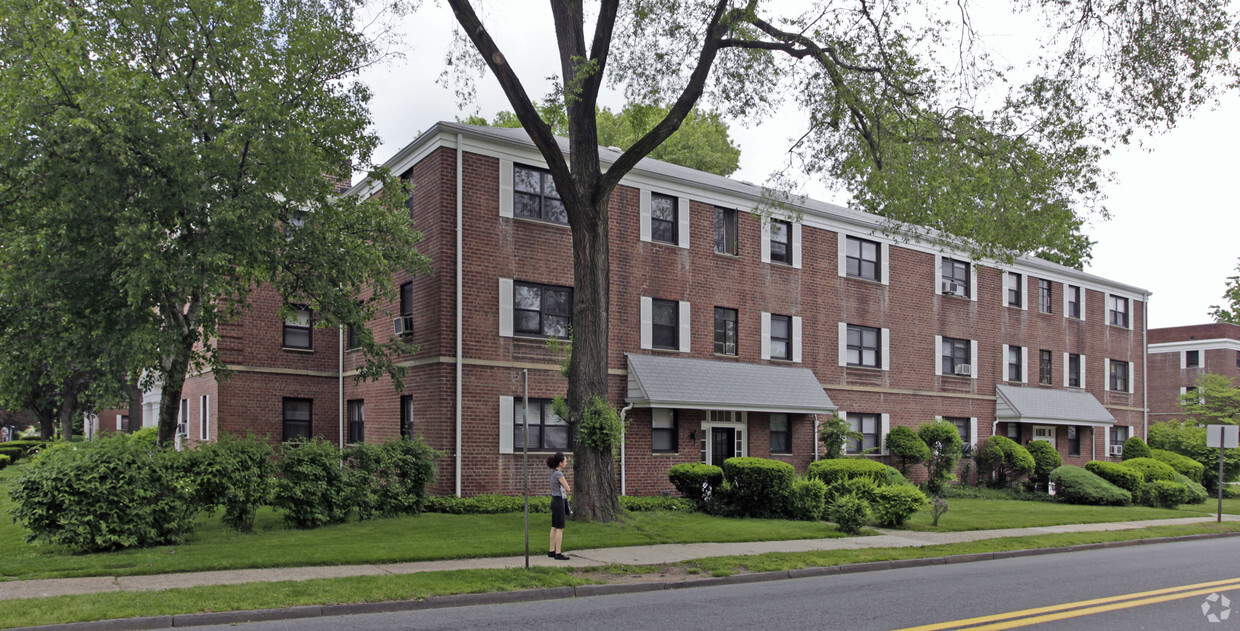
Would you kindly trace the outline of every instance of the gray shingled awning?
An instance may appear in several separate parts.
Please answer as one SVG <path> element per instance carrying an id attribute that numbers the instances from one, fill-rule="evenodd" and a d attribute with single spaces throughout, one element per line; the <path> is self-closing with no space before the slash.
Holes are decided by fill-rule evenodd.
<path id="1" fill-rule="evenodd" d="M 639 407 L 831 414 L 837 407 L 827 395 L 810 369 L 707 360 L 632 354 L 626 354 L 628 365 L 628 402 Z"/>
<path id="2" fill-rule="evenodd" d="M 1110 426 L 1117 421 L 1094 396 L 1083 390 L 1064 390 L 996 385 L 996 420 L 1000 422 L 1015 422 L 1054 425 Z"/>

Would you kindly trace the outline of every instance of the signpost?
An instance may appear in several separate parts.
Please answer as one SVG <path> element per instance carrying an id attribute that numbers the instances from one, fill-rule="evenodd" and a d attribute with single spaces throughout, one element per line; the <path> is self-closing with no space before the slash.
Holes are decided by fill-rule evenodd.
<path id="1" fill-rule="evenodd" d="M 1207 438 L 1206 443 L 1207 447 L 1219 447 L 1218 498 L 1218 517 L 1217 521 L 1221 522 L 1224 476 L 1224 448 L 1240 448 L 1240 426 L 1230 425 L 1207 425 Z"/>

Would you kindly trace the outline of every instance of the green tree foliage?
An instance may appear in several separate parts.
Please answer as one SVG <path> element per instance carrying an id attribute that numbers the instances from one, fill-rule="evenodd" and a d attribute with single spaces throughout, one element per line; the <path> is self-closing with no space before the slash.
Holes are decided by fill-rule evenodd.
<path id="1" fill-rule="evenodd" d="M 1109 147 L 1128 141 L 1136 131 L 1165 129 L 1213 98 L 1239 75 L 1235 53 L 1240 30 L 1221 0 L 1199 0 L 1170 4 L 1152 0 L 1036 1 L 1012 5 L 1045 26 L 1042 50 L 1027 65 L 1028 81 L 1009 83 L 1008 67 L 992 62 L 965 5 L 920 3 L 873 7 L 868 3 L 812 3 L 799 15 L 776 3 L 681 0 L 550 4 L 568 137 L 567 152 L 554 137 L 555 123 L 531 99 L 496 36 L 505 25 L 483 23 L 470 0 L 448 0 L 460 30 L 449 59 L 462 101 L 470 101 L 477 76 L 489 69 L 546 163 L 564 203 L 577 255 L 574 267 L 574 351 L 568 377 L 569 425 L 576 428 L 592 396 L 608 392 L 609 196 L 637 163 L 672 138 L 696 106 L 724 113 L 730 120 L 758 121 L 788 104 L 804 115 L 805 133 L 790 146 L 790 158 L 801 169 L 851 193 L 853 205 L 891 219 L 890 232 L 949 241 L 983 256 L 1003 258 L 1030 253 L 1080 268 L 1089 256 L 1090 242 L 1081 229 L 1091 212 L 1102 213 L 1101 185 L 1109 177 L 1099 163 Z M 668 106 L 667 112 L 604 170 L 599 154 L 598 98 L 605 87 L 622 90 L 630 101 Z M 582 520 L 611 521 L 619 514 L 612 453 L 584 447 L 575 452 Z"/>
<path id="2" fill-rule="evenodd" d="M 1138 458 L 1146 458 L 1150 457 L 1150 449 L 1146 442 L 1139 436 L 1132 436 L 1125 441 L 1123 448 L 1123 453 L 1122 460 L 1128 460 Z"/>
<path id="3" fill-rule="evenodd" d="M 1034 470 L 1030 476 L 1030 481 L 1036 490 L 1047 491 L 1051 472 L 1062 465 L 1062 459 L 1058 452 L 1052 444 L 1046 441 L 1035 441 L 1028 442 L 1026 449 L 1034 459 L 1035 463 Z"/>
<path id="4" fill-rule="evenodd" d="M 1206 428 L 1192 423 L 1176 421 L 1165 421 L 1153 424 L 1149 430 L 1149 443 L 1151 447 L 1182 454 L 1204 465 L 1202 483 L 1211 493 L 1216 493 L 1218 488 L 1219 464 L 1219 449 L 1206 447 Z M 1228 449 L 1224 453 L 1223 476 L 1224 482 L 1235 481 L 1240 474 L 1240 450 Z"/>
<path id="5" fill-rule="evenodd" d="M 1197 381 L 1196 390 L 1187 392 L 1179 396 L 1179 404 L 1189 422 L 1194 422 L 1201 425 L 1220 424 L 1240 425 L 1240 387 L 1236 386 L 1230 378 L 1216 373 L 1204 373 Z"/>
<path id="6" fill-rule="evenodd" d="M 695 109 L 686 116 L 679 129 L 665 142 L 652 151 L 648 157 L 722 176 L 732 175 L 739 166 L 740 149 L 734 145 L 729 137 L 729 127 L 718 112 L 705 112 Z M 616 112 L 605 106 L 596 109 L 599 145 L 627 150 L 668 114 L 669 108 L 656 105 L 631 104 Z M 551 99 L 539 107 L 540 114 L 550 123 L 555 135 L 568 136 L 567 119 L 562 100 Z M 511 111 L 500 111 L 490 121 L 478 116 L 471 116 L 461 121 L 468 124 L 515 128 L 521 127 L 521 123 Z"/>
<path id="7" fill-rule="evenodd" d="M 1240 325 L 1240 274 L 1228 277 L 1223 296 L 1224 305 L 1211 305 L 1210 310 L 1210 316 L 1217 322 L 1224 322 Z M 1240 262 L 1236 269 L 1240 273 Z"/>
<path id="8" fill-rule="evenodd" d="M 931 455 L 929 447 L 912 429 L 904 426 L 897 426 L 890 431 L 886 439 L 887 449 L 891 456 L 897 459 L 902 474 L 908 474 L 908 467 L 925 462 Z"/>
<path id="9" fill-rule="evenodd" d="M 859 441 L 864 437 L 861 433 L 852 429 L 848 421 L 835 414 L 820 423 L 818 437 L 823 446 L 822 459 L 839 459 L 844 457 L 847 451 L 848 444 L 853 441 Z"/>
<path id="10" fill-rule="evenodd" d="M 266 440 L 250 436 L 241 438 L 224 433 L 217 441 L 201 444 L 195 449 L 185 452 L 184 469 L 196 480 L 197 500 L 205 510 L 213 510 L 219 507 L 224 509 L 222 520 L 224 524 L 241 532 L 252 532 L 256 510 L 269 503 L 275 469 L 274 450 Z"/>
<path id="11" fill-rule="evenodd" d="M 932 456 L 925 462 L 928 477 L 926 483 L 927 491 L 933 495 L 939 495 L 948 481 L 954 479 L 954 470 L 962 455 L 962 441 L 955 424 L 941 419 L 918 428 L 918 435 L 929 448 Z"/>
<path id="12" fill-rule="evenodd" d="M 979 481 L 985 479 L 988 485 L 998 488 L 1003 488 L 1017 483 L 1035 470 L 1036 463 L 1030 452 L 1012 440 L 1002 436 L 992 436 L 983 440 L 972 453 L 978 468 Z"/>
<path id="13" fill-rule="evenodd" d="M 358 0 L 106 0 L 84 3 L 61 0 L 16 0 L 0 4 L 0 59 L 5 59 L 0 85 L 0 232 L 6 246 L 0 256 L 0 287 L 21 286 L 21 300 L 37 307 L 17 314 L 26 332 L 36 325 L 42 305 L 60 305 L 56 295 L 70 287 L 70 304 L 45 331 L 70 331 L 80 340 L 102 339 L 103 350 L 58 339 L 41 351 L 89 371 L 121 365 L 120 378 L 148 373 L 161 379 L 160 442 L 172 440 L 184 376 L 195 366 L 221 368 L 213 344 L 221 326 L 246 309 L 246 298 L 257 285 L 270 282 L 290 304 L 308 304 L 318 326 L 353 325 L 370 360 L 363 374 L 401 373 L 389 356 L 404 347 L 378 345 L 363 324 L 378 313 L 378 303 L 395 295 L 389 278 L 396 269 L 423 269 L 399 183 L 379 171 L 371 176 L 388 185 L 382 197 L 341 196 L 334 180 L 348 182 L 353 168 L 368 169 L 377 138 L 369 129 L 368 90 L 350 80 L 361 66 L 376 58 L 378 46 L 355 28 Z M 53 283 L 20 275 L 42 265 L 53 272 Z M 362 289 L 373 290 L 373 298 L 358 303 Z"/>

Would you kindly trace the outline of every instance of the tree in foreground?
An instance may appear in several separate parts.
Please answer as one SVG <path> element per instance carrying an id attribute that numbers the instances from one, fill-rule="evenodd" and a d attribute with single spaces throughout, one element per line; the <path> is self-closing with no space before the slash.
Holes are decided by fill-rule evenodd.
<path id="1" fill-rule="evenodd" d="M 312 309 L 315 325 L 354 325 L 369 358 L 368 377 L 386 369 L 400 376 L 389 355 L 401 347 L 379 345 L 363 325 L 392 293 L 390 276 L 396 269 L 423 269 L 399 184 L 378 171 L 371 176 L 391 186 L 381 200 L 339 195 L 338 182 L 348 182 L 353 168 L 368 169 L 377 138 L 369 131 L 368 90 L 350 79 L 377 56 L 377 44 L 355 28 L 360 0 L 101 0 L 83 3 L 66 0 L 14 0 L 0 5 L 0 111 L 0 231 L 6 242 L 3 262 L 73 260 L 107 265 L 94 270 L 93 292 L 64 314 L 66 328 L 81 337 L 99 336 L 112 348 L 142 349 L 126 356 L 124 377 L 158 376 L 164 391 L 159 416 L 159 442 L 172 441 L 184 377 L 196 367 L 223 371 L 213 345 L 220 325 L 243 313 L 253 288 L 268 282 L 284 297 L 286 312 L 298 304 Z M 51 304 L 57 287 L 26 284 L 26 300 Z M 59 359 L 71 358 L 79 348 L 67 342 Z"/>
<path id="2" fill-rule="evenodd" d="M 1240 387 L 1236 386 L 1230 378 L 1216 373 L 1205 373 L 1198 379 L 1195 389 L 1179 395 L 1178 403 L 1189 421 L 1200 425 L 1221 424 L 1240 425 Z"/>
<path id="3" fill-rule="evenodd" d="M 469 0 L 448 0 L 459 26 L 458 44 L 450 58 L 452 68 L 488 69 L 501 85 L 515 115 L 546 161 L 567 211 L 574 251 L 574 350 L 568 378 L 569 422 L 575 432 L 592 397 L 606 397 L 609 288 L 609 195 L 638 161 L 669 140 L 696 106 L 707 106 L 734 119 L 759 120 L 787 101 L 805 114 L 805 133 L 790 149 L 799 168 L 849 190 L 854 206 L 886 216 L 897 233 L 918 225 L 924 237 L 963 242 L 975 255 L 1005 257 L 1026 252 L 1078 267 L 1089 257 L 1090 243 L 1080 228 L 1091 209 L 1102 213 L 1100 185 L 1107 177 L 1098 160 L 1113 143 L 1129 141 L 1137 131 L 1166 129 L 1236 78 L 1237 23 L 1219 0 L 1185 2 L 1045 0 L 1019 4 L 1027 21 L 1043 20 L 1047 39 L 1024 84 L 1005 85 L 1008 69 L 994 66 L 977 37 L 966 6 L 925 3 L 818 2 L 799 15 L 779 13 L 774 2 L 727 0 L 605 0 L 588 6 L 579 0 L 553 0 L 550 5 L 567 117 L 568 152 L 564 153 L 488 25 L 484 24 Z M 607 83 L 620 87 L 631 101 L 664 104 L 669 108 L 605 172 L 599 159 L 598 95 Z M 619 512 L 612 449 L 579 448 L 574 461 L 581 519 L 612 520 Z M 461 94 L 470 97 L 470 72 Z M 978 96 L 994 92 L 990 104 Z"/>
<path id="4" fill-rule="evenodd" d="M 1211 305 L 1210 310 L 1210 315 L 1216 322 L 1240 325 L 1240 264 L 1237 264 L 1237 275 L 1229 276 L 1226 282 L 1223 297 L 1224 305 Z"/>

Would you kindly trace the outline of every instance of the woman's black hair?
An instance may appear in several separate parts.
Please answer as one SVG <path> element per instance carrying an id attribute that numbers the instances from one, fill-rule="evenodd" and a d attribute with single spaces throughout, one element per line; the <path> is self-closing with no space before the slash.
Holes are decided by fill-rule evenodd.
<path id="1" fill-rule="evenodd" d="M 551 469 L 555 469 L 560 463 L 566 460 L 566 455 L 562 452 L 556 452 L 556 453 L 548 457 L 546 461 L 547 466 Z"/>

